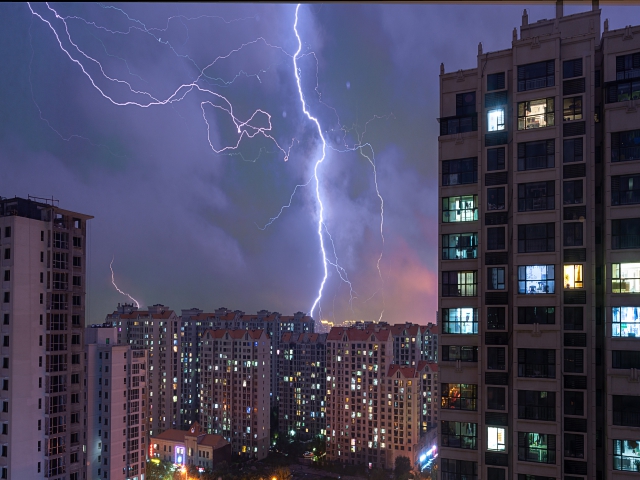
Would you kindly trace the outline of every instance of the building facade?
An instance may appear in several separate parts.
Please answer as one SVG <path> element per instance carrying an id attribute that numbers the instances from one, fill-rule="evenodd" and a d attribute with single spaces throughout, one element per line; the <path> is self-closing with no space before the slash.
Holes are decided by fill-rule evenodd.
<path id="1" fill-rule="evenodd" d="M 200 375 L 201 388 L 200 393 L 200 423 L 207 433 L 220 435 L 230 442 L 232 455 L 248 458 L 263 459 L 268 455 L 270 440 L 270 404 L 269 395 L 271 366 L 270 341 L 265 330 L 232 329 L 208 330 L 203 336 L 200 353 L 201 370 Z"/>
<path id="2" fill-rule="evenodd" d="M 181 407 L 178 387 L 180 383 L 182 372 L 180 363 L 179 326 L 179 318 L 174 311 L 161 304 L 150 306 L 145 310 L 139 310 L 131 304 L 118 305 L 118 309 L 106 317 L 105 325 L 117 326 L 118 344 L 128 345 L 134 349 L 144 349 L 148 351 L 148 394 L 149 435 L 154 435 L 179 425 Z"/>
<path id="3" fill-rule="evenodd" d="M 117 327 L 93 327 L 86 330 L 86 385 L 87 451 L 86 460 L 87 478 L 95 479 L 132 480 L 144 480 L 148 448 L 148 432 L 147 373 L 148 351 L 144 349 L 135 349 L 127 344 L 117 345 Z"/>
<path id="4" fill-rule="evenodd" d="M 530 23 L 525 9 L 519 34 L 514 28 L 511 48 L 485 54 L 479 44 L 476 68 L 440 74 L 439 192 L 441 207 L 438 230 L 441 238 L 439 312 L 441 397 L 439 471 L 443 478 L 544 478 L 622 478 L 640 462 L 637 446 L 640 391 L 636 376 L 640 346 L 635 343 L 639 287 L 635 285 L 640 257 L 640 215 L 634 213 L 640 200 L 633 183 L 640 173 L 638 146 L 640 119 L 635 102 L 640 95 L 640 37 L 637 27 L 632 27 L 600 33 L 600 11 L 596 1 L 592 10 L 564 17 L 562 3 L 558 1 L 555 19 Z"/>
<path id="5" fill-rule="evenodd" d="M 279 364 L 277 371 L 279 384 L 280 400 L 278 404 L 279 431 L 301 440 L 308 440 L 325 435 L 326 419 L 326 344 L 327 334 L 309 333 L 288 333 L 284 333 L 280 341 L 280 353 L 277 357 Z"/>
<path id="6" fill-rule="evenodd" d="M 0 348 L 1 363 L 0 416 L 0 477 L 11 479 L 62 479 L 79 480 L 83 478 L 85 439 L 83 433 L 85 414 L 83 409 L 85 297 L 86 247 L 86 222 L 93 217 L 59 208 L 54 200 L 44 201 L 31 198 L 0 199 L 0 262 L 2 274 L 0 313 L 2 318 L 0 328 L 2 340 Z"/>
<path id="7" fill-rule="evenodd" d="M 327 336 L 327 456 L 329 460 L 352 464 L 363 464 L 378 468 L 393 468 L 397 457 L 406 456 L 416 465 L 421 454 L 419 448 L 427 445 L 419 440 L 428 430 L 426 399 L 428 382 L 437 382 L 425 361 L 419 361 L 413 366 L 394 363 L 394 338 L 391 328 L 372 325 L 366 329 L 333 327 Z"/>

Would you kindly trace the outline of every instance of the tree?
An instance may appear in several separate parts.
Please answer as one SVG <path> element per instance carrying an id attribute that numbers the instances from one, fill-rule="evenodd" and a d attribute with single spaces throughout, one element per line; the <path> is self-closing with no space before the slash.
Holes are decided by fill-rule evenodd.
<path id="1" fill-rule="evenodd" d="M 395 468 L 394 470 L 395 478 L 399 480 L 403 479 L 407 479 L 409 474 L 411 470 L 411 462 L 409 458 L 405 456 L 400 456 L 395 458 Z"/>

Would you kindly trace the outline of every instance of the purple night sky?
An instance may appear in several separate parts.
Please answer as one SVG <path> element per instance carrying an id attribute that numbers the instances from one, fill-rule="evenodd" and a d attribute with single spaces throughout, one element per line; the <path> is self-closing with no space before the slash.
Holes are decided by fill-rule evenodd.
<path id="1" fill-rule="evenodd" d="M 296 5 L 211 4 L 49 4 L 4 4 L 0 6 L 0 196 L 54 196 L 61 207 L 96 216 L 89 224 L 87 323 L 101 322 L 117 303 L 129 300 L 112 287 L 109 265 L 113 257 L 117 284 L 145 305 L 162 303 L 176 309 L 196 307 L 209 311 L 222 306 L 251 313 L 263 309 L 289 314 L 311 310 L 323 277 L 313 170 L 323 148 L 316 126 L 303 114 L 292 63 L 298 44 L 293 27 Z M 530 23 L 555 16 L 555 4 L 476 5 L 434 3 L 407 5 L 302 5 L 298 27 L 302 44 L 298 64 L 303 93 L 310 113 L 318 119 L 327 144 L 326 157 L 318 169 L 324 216 L 323 238 L 328 260 L 328 276 L 315 318 L 434 322 L 437 305 L 437 196 L 438 74 L 441 61 L 447 72 L 475 67 L 478 41 L 488 52 L 510 47 L 513 27 L 520 27 L 522 10 L 528 8 Z M 618 7 L 602 2 L 602 20 L 609 18 L 611 30 L 640 22 L 638 6 Z M 565 14 L 591 9 L 591 1 L 565 6 Z M 229 114 L 229 104 L 238 122 L 249 121 L 242 139 Z M 376 188 L 384 200 L 384 222 L 381 236 L 381 204 Z M 51 27 L 48 21 L 75 62 L 62 50 Z M 262 229 L 291 200 L 280 217 Z"/>

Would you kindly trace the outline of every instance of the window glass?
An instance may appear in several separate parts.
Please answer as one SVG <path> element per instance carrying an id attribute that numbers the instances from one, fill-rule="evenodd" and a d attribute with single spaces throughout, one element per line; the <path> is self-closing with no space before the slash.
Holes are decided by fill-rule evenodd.
<path id="1" fill-rule="evenodd" d="M 564 265 L 564 287 L 568 289 L 579 288 L 583 288 L 583 265 Z"/>
<path id="2" fill-rule="evenodd" d="M 500 147 L 498 148 L 491 148 L 487 150 L 487 171 L 501 170 L 505 169 L 505 147 Z"/>
<path id="3" fill-rule="evenodd" d="M 611 133 L 611 162 L 620 162 L 640 159 L 640 129 L 634 130 Z"/>
<path id="4" fill-rule="evenodd" d="M 518 445 L 518 460 L 531 462 L 556 464 L 556 442 L 555 435 L 534 433 L 525 433 L 519 432 Z"/>
<path id="5" fill-rule="evenodd" d="M 459 308 L 443 309 L 443 333 L 447 334 L 477 334 L 478 332 L 477 309 L 466 307 Z"/>
<path id="6" fill-rule="evenodd" d="M 501 250 L 505 249 L 505 227 L 492 227 L 487 229 L 487 250 Z"/>
<path id="7" fill-rule="evenodd" d="M 624 218 L 626 219 L 612 220 L 611 223 L 611 249 L 623 249 L 640 248 L 640 218 Z"/>
<path id="8" fill-rule="evenodd" d="M 487 91 L 501 90 L 505 88 L 505 73 L 503 72 L 496 73 L 487 75 Z"/>
<path id="9" fill-rule="evenodd" d="M 487 210 L 501 210 L 505 209 L 505 187 L 496 187 L 492 188 L 487 188 Z"/>
<path id="10" fill-rule="evenodd" d="M 442 271 L 442 297 L 452 297 L 477 296 L 477 271 Z"/>
<path id="11" fill-rule="evenodd" d="M 542 169 L 549 168 L 553 168 L 555 164 L 555 139 L 544 140 L 518 143 L 518 170 L 521 171 Z"/>
<path id="12" fill-rule="evenodd" d="M 583 222 L 575 222 L 571 223 L 563 223 L 563 232 L 564 246 L 583 246 Z"/>
<path id="13" fill-rule="evenodd" d="M 555 112 L 554 114 L 555 103 L 553 97 L 552 97 L 518 103 L 518 130 L 548 127 L 555 125 Z"/>
<path id="14" fill-rule="evenodd" d="M 640 175 L 636 174 L 631 175 L 615 176 L 611 176 L 611 202 L 612 206 L 617 205 L 627 205 L 640 203 Z"/>
<path id="15" fill-rule="evenodd" d="M 463 93 L 456 95 L 456 116 L 470 115 L 476 113 L 476 91 L 471 92 Z"/>
<path id="16" fill-rule="evenodd" d="M 563 78 L 565 79 L 570 78 L 579 77 L 583 75 L 582 58 L 577 59 L 569 60 L 563 62 Z"/>
<path id="17" fill-rule="evenodd" d="M 477 183 L 477 157 L 468 158 L 442 161 L 442 185 L 446 186 Z"/>
<path id="18" fill-rule="evenodd" d="M 477 212 L 478 202 L 477 195 L 469 195 L 467 196 L 445 197 L 442 199 L 443 217 L 442 219 L 443 223 L 462 222 L 474 221 L 478 220 L 478 210 Z"/>
<path id="19" fill-rule="evenodd" d="M 518 293 L 525 294 L 550 294 L 555 293 L 555 288 L 554 265 L 531 265 L 527 266 L 518 266 Z"/>
<path id="20" fill-rule="evenodd" d="M 640 464 L 640 447 L 639 449 L 640 440 L 623 440 L 613 439 L 613 469 L 615 470 L 637 472 Z"/>
<path id="21" fill-rule="evenodd" d="M 580 416 L 584 415 L 584 397 L 583 392 L 575 391 L 565 390 L 564 395 L 564 415 L 575 415 Z"/>
<path id="22" fill-rule="evenodd" d="M 518 211 L 528 211 L 551 210 L 555 209 L 555 181 L 544 181 L 542 182 L 537 182 L 518 184 Z"/>
<path id="23" fill-rule="evenodd" d="M 442 235 L 442 260 L 467 259 L 473 259 L 477 258 L 477 248 L 478 244 L 477 233 L 463 233 L 459 234 Z"/>
<path id="24" fill-rule="evenodd" d="M 473 411 L 477 411 L 477 384 L 468 384 L 442 383 L 442 393 L 441 404 L 443 409 L 449 409 Z"/>
<path id="25" fill-rule="evenodd" d="M 622 264 L 612 264 L 612 293 L 640 293 L 640 263 L 624 263 Z"/>
<path id="26" fill-rule="evenodd" d="M 564 98 L 563 101 L 563 121 L 569 121 L 582 119 L 582 99 L 581 95 L 576 97 Z"/>
<path id="27" fill-rule="evenodd" d="M 518 390 L 518 418 L 543 421 L 556 421 L 556 393 L 552 391 L 549 392 L 545 391 Z"/>
<path id="28" fill-rule="evenodd" d="M 489 132 L 500 131 L 505 129 L 505 112 L 503 107 L 491 109 L 487 111 L 487 129 Z"/>
<path id="29" fill-rule="evenodd" d="M 505 330 L 505 307 L 487 307 L 487 330 Z"/>
<path id="30" fill-rule="evenodd" d="M 612 307 L 612 337 L 632 337 L 636 338 L 640 337 L 640 307 L 624 306 L 626 307 Z"/>
<path id="31" fill-rule="evenodd" d="M 555 324 L 555 307 L 536 307 L 533 306 L 529 307 L 518 307 L 518 324 Z"/>
<path id="32" fill-rule="evenodd" d="M 539 378 L 556 378 L 556 371 L 555 350 L 551 349 L 528 349 L 518 348 L 518 377 Z"/>
<path id="33" fill-rule="evenodd" d="M 487 408 L 495 410 L 505 410 L 506 400 L 506 394 L 505 388 L 499 387 L 487 387 Z"/>
<path id="34" fill-rule="evenodd" d="M 488 431 L 488 445 L 486 449 L 496 451 L 504 451 L 506 448 L 506 429 L 502 427 L 492 427 L 487 427 Z"/>
<path id="35" fill-rule="evenodd" d="M 476 346 L 442 346 L 442 361 L 456 361 L 458 360 L 466 362 L 478 362 L 478 357 L 477 353 L 479 348 Z"/>
<path id="36" fill-rule="evenodd" d="M 571 180 L 569 181 L 563 181 L 563 204 L 566 205 L 575 204 L 579 204 L 584 203 L 583 194 L 583 180 Z"/>
<path id="37" fill-rule="evenodd" d="M 476 450 L 477 448 L 477 423 L 446 421 L 441 421 L 441 446 L 452 448 L 456 448 Z"/>
<path id="38" fill-rule="evenodd" d="M 555 60 L 550 60 L 524 65 L 518 66 L 517 69 L 518 80 L 517 87 L 518 92 L 525 91 L 554 86 L 555 82 Z"/>
<path id="39" fill-rule="evenodd" d="M 555 223 L 541 223 L 539 224 L 534 224 L 518 225 L 518 252 L 522 253 L 547 252 L 551 252 L 555 251 Z"/>
<path id="40" fill-rule="evenodd" d="M 505 290 L 505 267 L 492 267 L 488 269 L 488 283 L 487 290 Z"/>
<path id="41" fill-rule="evenodd" d="M 563 163 L 581 162 L 584 160 L 583 149 L 583 137 L 576 137 L 578 138 L 563 139 Z"/>
<path id="42" fill-rule="evenodd" d="M 487 347 L 487 369 L 492 370 L 505 370 L 506 366 L 506 362 L 505 347 Z"/>

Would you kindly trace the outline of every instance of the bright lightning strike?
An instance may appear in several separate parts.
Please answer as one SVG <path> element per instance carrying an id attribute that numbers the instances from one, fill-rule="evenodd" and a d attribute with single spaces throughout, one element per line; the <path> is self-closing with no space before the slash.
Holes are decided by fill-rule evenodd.
<path id="1" fill-rule="evenodd" d="M 111 278 L 112 283 L 115 288 L 119 293 L 128 297 L 134 302 L 137 308 L 140 308 L 140 303 L 129 294 L 123 291 L 116 285 L 114 277 L 114 272 L 112 266 L 114 259 L 114 257 L 112 257 L 112 261 L 110 262 Z"/>
<path id="2" fill-rule="evenodd" d="M 319 205 L 318 218 L 318 234 L 322 256 L 324 274 L 318 292 L 318 294 L 309 312 L 309 316 L 313 317 L 313 312 L 320 301 L 325 284 L 328 276 L 327 259 L 324 244 L 323 234 L 324 216 L 324 208 L 321 197 L 320 190 L 320 183 L 318 175 L 318 170 L 320 165 L 324 160 L 326 156 L 326 142 L 324 138 L 320 124 L 317 118 L 313 117 L 308 110 L 302 90 L 301 83 L 300 72 L 297 64 L 297 60 L 302 48 L 302 43 L 297 29 L 300 4 L 297 4 L 295 14 L 294 30 L 298 43 L 298 48 L 293 57 L 294 72 L 295 76 L 303 112 L 316 126 L 317 130 L 322 142 L 322 155 L 316 162 L 314 168 L 315 187 L 316 199 Z"/>

